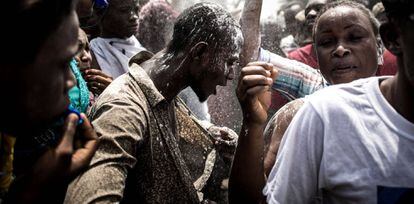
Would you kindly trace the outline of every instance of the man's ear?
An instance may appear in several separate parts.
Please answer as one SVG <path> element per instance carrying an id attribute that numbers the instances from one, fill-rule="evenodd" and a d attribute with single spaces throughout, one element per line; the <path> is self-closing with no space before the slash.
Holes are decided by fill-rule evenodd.
<path id="1" fill-rule="evenodd" d="M 399 31 L 395 24 L 394 23 L 386 22 L 380 26 L 380 34 L 383 42 L 386 48 L 392 53 L 397 56 L 402 54 L 401 44 Z"/>
<path id="2" fill-rule="evenodd" d="M 191 48 L 190 53 L 193 60 L 200 60 L 200 63 L 205 63 L 202 61 L 206 61 L 203 59 L 205 59 L 208 53 L 208 44 L 205 42 L 198 42 L 196 45 Z"/>

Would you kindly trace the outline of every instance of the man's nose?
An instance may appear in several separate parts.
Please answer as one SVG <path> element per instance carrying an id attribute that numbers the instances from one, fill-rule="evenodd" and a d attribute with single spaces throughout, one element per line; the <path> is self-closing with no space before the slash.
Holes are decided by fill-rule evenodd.
<path id="1" fill-rule="evenodd" d="M 306 19 L 309 19 L 307 20 L 315 18 L 317 16 L 317 12 L 313 9 L 312 10 L 311 9 L 307 15 L 306 14 Z"/>

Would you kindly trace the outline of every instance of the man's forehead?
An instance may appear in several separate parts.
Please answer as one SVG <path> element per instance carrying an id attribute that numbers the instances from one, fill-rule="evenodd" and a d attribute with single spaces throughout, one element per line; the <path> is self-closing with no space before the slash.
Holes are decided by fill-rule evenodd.
<path id="1" fill-rule="evenodd" d="M 327 0 L 310 0 L 306 6 L 306 8 L 316 6 L 323 5 L 327 3 Z"/>

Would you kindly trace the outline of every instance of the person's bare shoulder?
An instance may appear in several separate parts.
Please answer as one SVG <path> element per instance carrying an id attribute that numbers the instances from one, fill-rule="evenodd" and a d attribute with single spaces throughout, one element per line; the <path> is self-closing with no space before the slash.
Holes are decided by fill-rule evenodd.
<path id="1" fill-rule="evenodd" d="M 264 151 L 265 156 L 264 163 L 264 167 L 266 175 L 270 175 L 269 174 L 275 162 L 278 150 L 284 134 L 287 129 L 293 118 L 301 107 L 305 104 L 303 99 L 297 99 L 288 103 L 284 106 L 277 112 L 275 113 L 269 121 L 267 126 L 264 132 L 265 142 L 265 147 Z"/>

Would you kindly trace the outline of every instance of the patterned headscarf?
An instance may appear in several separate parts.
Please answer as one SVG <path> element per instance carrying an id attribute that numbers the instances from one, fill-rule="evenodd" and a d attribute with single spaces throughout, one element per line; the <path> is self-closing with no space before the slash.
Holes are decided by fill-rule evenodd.
<path id="1" fill-rule="evenodd" d="M 75 77 L 77 83 L 76 86 L 69 90 L 69 95 L 71 106 L 81 112 L 85 113 L 87 110 L 89 103 L 89 91 L 87 87 L 87 85 L 81 74 L 81 73 L 78 68 L 77 64 L 75 60 L 72 60 L 70 64 L 71 70 Z"/>

